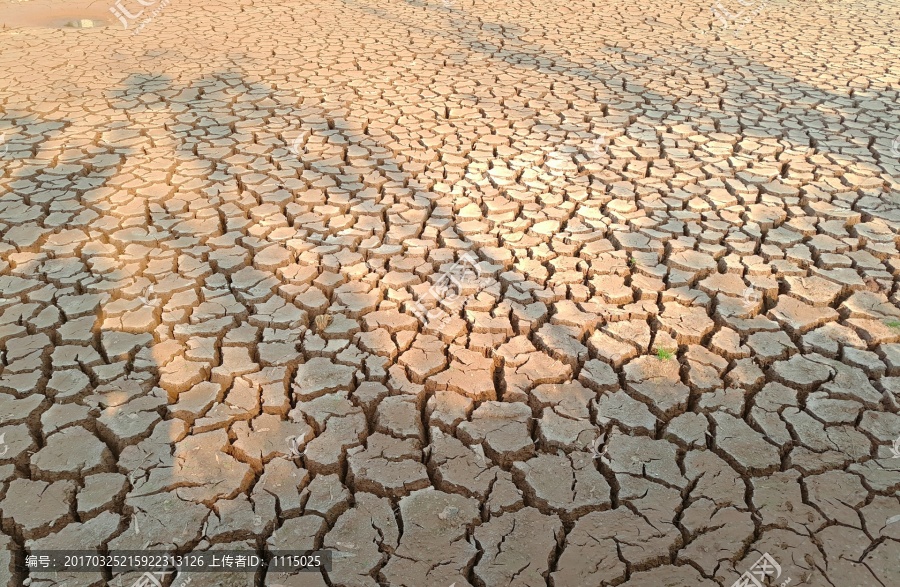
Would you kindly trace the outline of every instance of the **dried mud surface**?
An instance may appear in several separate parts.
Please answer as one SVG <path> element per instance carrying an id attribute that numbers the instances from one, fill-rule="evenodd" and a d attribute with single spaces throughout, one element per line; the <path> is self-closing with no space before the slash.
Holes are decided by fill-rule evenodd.
<path id="1" fill-rule="evenodd" d="M 0 35 L 0 584 L 48 587 L 131 585 L 138 575 L 17 573 L 12 549 L 333 549 L 339 553 L 331 573 L 288 575 L 194 574 L 190 586 L 346 587 L 729 586 L 767 552 L 793 585 L 883 587 L 900 584 L 900 321 L 900 55 L 892 27 L 900 18 L 897 3 L 772 1 L 736 36 L 723 32 L 704 1 L 585 2 L 173 0 L 135 34 L 116 23 L 96 28 L 9 27 Z M 447 321 L 422 323 L 413 306 L 467 252 L 475 256 L 481 279 Z"/>

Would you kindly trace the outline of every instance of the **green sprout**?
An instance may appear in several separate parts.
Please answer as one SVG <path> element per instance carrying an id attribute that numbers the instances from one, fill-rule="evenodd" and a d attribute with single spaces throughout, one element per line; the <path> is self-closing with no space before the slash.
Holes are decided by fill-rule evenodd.
<path id="1" fill-rule="evenodd" d="M 671 360 L 674 356 L 674 352 L 663 348 L 658 348 L 656 354 L 657 358 L 660 360 Z"/>
<path id="2" fill-rule="evenodd" d="M 885 323 L 888 327 L 893 328 L 900 329 L 900 320 L 893 319 Z"/>

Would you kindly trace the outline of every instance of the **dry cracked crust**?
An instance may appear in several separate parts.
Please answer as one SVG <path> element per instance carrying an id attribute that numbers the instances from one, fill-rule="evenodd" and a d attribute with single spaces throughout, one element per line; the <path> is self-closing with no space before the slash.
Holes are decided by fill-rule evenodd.
<path id="1" fill-rule="evenodd" d="M 705 2 L 532 1 L 173 1 L 135 36 L 116 26 L 79 30 L 33 28 L 0 30 L 0 162 L 0 440 L 1 585 L 23 585 L 9 552 L 13 547 L 192 550 L 329 548 L 340 552 L 330 573 L 319 575 L 192 574 L 191 587 L 241 585 L 307 587 L 729 586 L 765 552 L 795 585 L 887 587 L 900 584 L 900 459 L 891 458 L 900 430 L 900 156 L 900 52 L 889 34 L 900 13 L 896 2 L 772 2 L 736 35 L 721 29 Z M 483 280 L 448 321 L 422 325 L 413 305 L 467 251 L 475 255 Z M 131 585 L 130 575 L 31 573 L 31 587 Z"/>

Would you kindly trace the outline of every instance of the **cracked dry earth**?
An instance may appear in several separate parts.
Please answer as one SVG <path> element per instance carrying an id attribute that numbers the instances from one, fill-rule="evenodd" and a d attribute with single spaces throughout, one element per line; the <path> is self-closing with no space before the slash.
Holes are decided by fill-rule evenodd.
<path id="1" fill-rule="evenodd" d="M 729 586 L 767 552 L 794 586 L 889 587 L 900 584 L 900 461 L 891 456 L 900 431 L 900 157 L 890 146 L 900 131 L 900 51 L 889 35 L 900 14 L 897 3 L 771 1 L 737 37 L 721 31 L 704 1 L 380 1 L 174 0 L 135 36 L 118 24 L 82 29 L 33 26 L 0 30 L 0 291 L 0 501 L 2 585 L 63 586 L 131 585 L 139 574 L 20 572 L 21 549 L 292 550 L 335 549 L 333 570 L 320 574 L 191 574 L 191 587 Z M 465 251 L 476 255 L 482 280 L 446 322 L 422 324 L 412 308 Z"/>

